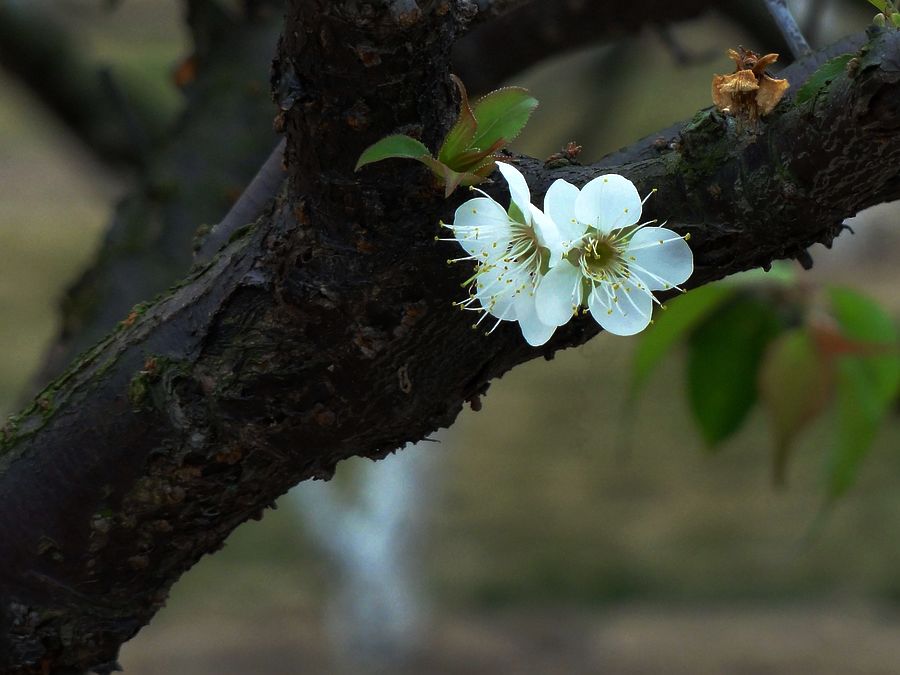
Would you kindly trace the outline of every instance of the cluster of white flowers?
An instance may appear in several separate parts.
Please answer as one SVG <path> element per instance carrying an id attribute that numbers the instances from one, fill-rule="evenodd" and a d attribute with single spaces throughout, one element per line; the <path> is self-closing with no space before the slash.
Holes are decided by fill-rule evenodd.
<path id="1" fill-rule="evenodd" d="M 693 255 L 683 236 L 665 228 L 649 226 L 655 221 L 640 223 L 643 203 L 633 183 L 620 175 L 610 174 L 593 179 L 580 189 L 561 179 L 554 182 L 545 195 L 543 211 L 534 206 L 523 174 L 510 164 L 498 163 L 498 167 L 509 186 L 512 201 L 508 210 L 482 192 L 484 196 L 468 200 L 457 209 L 453 224 L 443 224 L 468 254 L 453 261 L 475 261 L 475 272 L 467 283 L 471 293 L 459 306 L 482 313 L 476 325 L 489 315 L 496 318 L 494 329 L 501 321 L 517 321 L 527 342 L 535 347 L 544 344 L 559 326 L 566 324 L 584 306 L 605 330 L 616 335 L 634 335 L 649 325 L 654 302 L 660 304 L 651 292 L 676 288 L 693 273 Z"/>

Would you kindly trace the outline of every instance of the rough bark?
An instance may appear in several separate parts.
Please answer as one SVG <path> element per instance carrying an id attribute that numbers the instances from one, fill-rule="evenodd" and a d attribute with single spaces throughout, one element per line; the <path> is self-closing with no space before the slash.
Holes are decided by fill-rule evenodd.
<path id="1" fill-rule="evenodd" d="M 235 526 L 260 512 L 295 482 L 330 476 L 337 462 L 352 455 L 378 458 L 451 423 L 467 400 L 484 392 L 490 381 L 522 362 L 582 343 L 598 332 L 590 318 L 571 322 L 541 349 L 528 348 L 514 325 L 503 325 L 489 337 L 470 329 L 470 318 L 452 308 L 467 270 L 446 265 L 450 245 L 434 242 L 439 218 L 449 220 L 465 193 L 445 201 L 424 170 L 412 163 L 386 163 L 351 172 L 361 149 L 393 130 L 419 134 L 432 147 L 447 129 L 455 109 L 447 53 L 470 16 L 471 2 L 334 2 L 294 0 L 279 49 L 275 85 L 287 121 L 289 182 L 270 210 L 231 240 L 225 251 L 154 304 L 140 309 L 74 365 L 3 429 L 0 443 L 0 669 L 12 673 L 110 671 L 118 650 L 162 605 L 172 583 L 203 554 L 216 550 Z M 740 128 L 728 116 L 700 111 L 673 143 L 643 144 L 639 160 L 614 168 L 646 191 L 659 188 L 646 210 L 691 236 L 697 269 L 689 287 L 802 252 L 815 241 L 830 243 L 845 218 L 872 204 L 897 198 L 900 187 L 900 31 L 877 31 L 853 67 L 804 104 L 784 104 L 755 131 Z M 532 158 L 511 158 L 524 170 L 536 199 L 559 176 L 579 185 L 609 166 L 547 168 Z M 508 199 L 497 183 L 488 189 L 501 201 Z"/>

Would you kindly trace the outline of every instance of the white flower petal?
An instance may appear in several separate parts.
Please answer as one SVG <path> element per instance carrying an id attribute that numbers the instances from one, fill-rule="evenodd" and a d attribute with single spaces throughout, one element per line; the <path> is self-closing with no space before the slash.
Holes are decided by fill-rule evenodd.
<path id="1" fill-rule="evenodd" d="M 536 206 L 529 204 L 534 229 L 539 245 L 548 248 L 550 252 L 549 266 L 552 267 L 558 263 L 562 257 L 564 252 L 563 240 L 555 223 L 540 210 Z"/>
<path id="2" fill-rule="evenodd" d="M 476 292 L 476 296 L 480 302 L 483 309 L 495 317 L 503 320 L 512 321 L 516 321 L 515 306 L 515 296 L 511 293 L 499 293 L 493 294 L 482 292 Z"/>
<path id="3" fill-rule="evenodd" d="M 497 318 L 504 320 L 513 321 L 517 320 L 517 307 L 521 298 L 532 293 L 532 281 L 528 272 L 505 269 L 501 266 L 492 266 L 477 278 L 475 295 L 484 309 Z"/>
<path id="4" fill-rule="evenodd" d="M 535 309 L 534 296 L 529 296 L 522 299 L 517 305 L 517 316 L 520 328 L 526 341 L 532 346 L 539 346 L 545 344 L 550 338 L 556 330 L 555 326 L 545 324 L 539 319 Z"/>
<path id="5" fill-rule="evenodd" d="M 494 253 L 506 251 L 512 234 L 509 219 L 505 209 L 492 199 L 481 197 L 466 201 L 456 210 L 452 227 L 453 234 L 463 248 L 471 255 L 481 256 L 485 253 L 492 257 Z"/>
<path id="6" fill-rule="evenodd" d="M 666 228 L 656 227 L 644 227 L 637 231 L 629 243 L 625 254 L 628 263 L 645 282 L 650 290 L 667 290 L 687 280 L 693 272 L 693 254 L 688 244 L 680 235 Z"/>
<path id="7" fill-rule="evenodd" d="M 575 217 L 581 222 L 595 228 L 602 233 L 608 233 L 616 229 L 635 224 L 640 220 L 642 209 L 642 201 L 633 183 L 623 176 L 616 174 L 609 174 L 593 179 L 582 188 L 575 202 Z"/>
<path id="8" fill-rule="evenodd" d="M 497 166 L 499 170 L 508 184 L 512 202 L 516 205 L 523 215 L 526 220 L 525 224 L 530 224 L 531 213 L 530 208 L 531 202 L 530 191 L 523 175 L 516 168 L 509 164 L 502 162 L 497 162 Z"/>
<path id="9" fill-rule="evenodd" d="M 568 241 L 578 240 L 586 230 L 586 225 L 578 221 L 575 216 L 575 202 L 580 192 L 578 188 L 562 179 L 557 179 L 550 187 L 545 195 L 544 202 L 544 212 L 557 226 L 563 238 Z"/>
<path id="10" fill-rule="evenodd" d="M 582 275 L 580 270 L 564 259 L 560 264 L 548 271 L 541 281 L 537 289 L 535 299 L 535 305 L 538 317 L 542 322 L 549 325 L 560 326 L 566 323 L 573 317 L 574 309 L 581 304 L 581 297 Z"/>
<path id="11" fill-rule="evenodd" d="M 648 326 L 651 319 L 653 302 L 649 292 L 640 290 L 628 282 L 620 282 L 618 290 L 613 291 L 609 284 L 602 284 L 595 286 L 588 299 L 588 306 L 593 317 L 603 329 L 613 334 L 623 336 L 634 335 Z"/>

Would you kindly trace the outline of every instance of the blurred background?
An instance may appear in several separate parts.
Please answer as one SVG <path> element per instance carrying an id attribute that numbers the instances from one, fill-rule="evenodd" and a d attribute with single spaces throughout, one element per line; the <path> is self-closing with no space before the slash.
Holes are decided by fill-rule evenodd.
<path id="1" fill-rule="evenodd" d="M 896 673 L 900 667 L 900 427 L 894 414 L 881 431 L 856 483 L 834 509 L 821 518 L 824 451 L 830 431 L 827 419 L 816 423 L 797 446 L 788 487 L 775 490 L 770 479 L 771 436 L 760 413 L 716 453 L 709 452 L 691 421 L 684 392 L 684 363 L 677 353 L 657 369 L 637 403 L 626 400 L 633 341 L 603 334 L 584 347 L 520 367 L 492 385 L 479 413 L 467 409 L 451 429 L 382 462 L 345 461 L 332 483 L 300 485 L 260 521 L 241 526 L 222 551 L 202 561 L 175 586 L 167 607 L 123 650 L 121 664 L 133 675 L 340 673 Z M 116 203 L 139 184 L 159 187 L 160 161 L 134 162 L 91 150 L 20 76 L 10 77 L 8 61 L 0 75 L 0 410 L 9 414 L 23 401 L 61 328 L 59 304 L 65 291 L 97 257 Z M 713 12 L 664 32 L 652 30 L 556 58 L 513 79 L 533 92 L 542 104 L 514 149 L 544 158 L 575 139 L 588 162 L 708 106 L 711 74 L 732 70 L 724 51 L 741 44 L 764 53 L 773 49 L 724 13 Z M 160 124 L 190 125 L 177 117 L 191 91 L 190 36 L 179 3 L 154 0 L 44 0 L 27 3 L 66 28 L 74 56 L 109 73 L 113 100 L 125 100 L 123 116 L 134 107 Z M 810 280 L 841 280 L 876 298 L 899 318 L 897 208 L 885 205 L 861 215 L 831 251 L 816 246 Z M 800 17 L 816 13 L 815 43 L 820 46 L 865 27 L 875 10 L 861 0 L 791 3 Z M 251 94 L 266 99 L 265 54 Z M 224 181 L 221 190 L 222 212 L 240 188 Z M 626 404 L 635 422 L 627 444 L 621 425 Z M 0 2 L 0 25 L 17 3 Z M 144 125 L 134 146 L 155 133 Z"/>

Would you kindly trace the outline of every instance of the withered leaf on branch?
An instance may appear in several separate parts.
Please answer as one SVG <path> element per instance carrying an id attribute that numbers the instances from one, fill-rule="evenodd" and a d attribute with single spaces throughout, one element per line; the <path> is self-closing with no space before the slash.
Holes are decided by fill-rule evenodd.
<path id="1" fill-rule="evenodd" d="M 729 56 L 737 65 L 734 73 L 723 75 L 714 75 L 712 82 L 712 94 L 713 102 L 720 111 L 727 112 L 746 120 L 753 121 L 772 112 L 784 95 L 789 86 L 788 80 L 773 78 L 765 72 L 766 68 L 778 59 L 778 54 L 772 53 L 762 56 L 741 47 L 740 52 L 729 49 Z"/>

